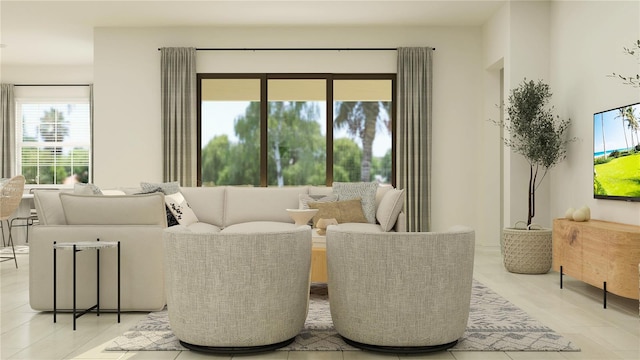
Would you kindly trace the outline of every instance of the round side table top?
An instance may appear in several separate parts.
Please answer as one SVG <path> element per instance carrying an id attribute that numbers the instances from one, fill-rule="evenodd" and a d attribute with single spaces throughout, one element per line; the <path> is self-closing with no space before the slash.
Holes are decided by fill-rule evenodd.
<path id="1" fill-rule="evenodd" d="M 118 246 L 118 242 L 100 241 L 83 241 L 81 242 L 75 242 L 57 243 L 52 246 L 56 249 L 73 249 L 75 245 L 76 250 L 95 249 L 114 247 Z"/>

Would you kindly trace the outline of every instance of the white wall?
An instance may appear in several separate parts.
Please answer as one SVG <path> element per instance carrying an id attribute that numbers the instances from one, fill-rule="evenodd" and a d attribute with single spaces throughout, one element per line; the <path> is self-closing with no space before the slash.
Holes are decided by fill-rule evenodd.
<path id="1" fill-rule="evenodd" d="M 504 203 L 504 193 L 508 191 L 510 183 L 504 183 L 502 175 L 503 147 L 501 138 L 502 134 L 500 127 L 494 123 L 501 120 L 501 110 L 500 106 L 504 101 L 502 92 L 503 86 L 502 72 L 508 46 L 509 12 L 508 2 L 496 12 L 484 25 L 482 29 L 483 49 L 483 60 L 482 64 L 483 74 L 483 118 L 479 119 L 480 129 L 480 150 L 482 154 L 482 166 L 480 170 L 477 192 L 481 199 L 477 204 L 477 213 L 479 217 L 479 226 L 487 235 L 483 245 L 498 245 L 504 223 L 504 208 L 508 208 L 508 204 Z"/>
<path id="2" fill-rule="evenodd" d="M 506 94 L 525 77 L 536 80 L 541 79 L 550 84 L 553 95 L 552 101 L 558 115 L 571 118 L 573 122 L 569 135 L 578 137 L 579 141 L 570 145 L 567 159 L 551 170 L 549 178 L 538 191 L 535 222 L 550 226 L 553 218 L 563 217 L 567 207 L 591 206 L 593 218 L 640 225 L 640 203 L 593 199 L 592 160 L 593 113 L 640 101 L 640 89 L 630 87 L 606 76 L 613 72 L 632 74 L 640 73 L 640 65 L 631 57 L 623 54 L 622 48 L 640 38 L 640 1 L 527 1 L 507 2 L 483 27 L 483 56 L 485 98 L 484 107 L 485 118 L 492 119 L 497 117 L 495 106 L 496 92 L 499 85 L 498 68 L 505 67 L 504 85 Z M 528 177 L 528 165 L 518 156 L 505 147 L 504 152 L 502 195 L 505 227 L 526 216 L 526 185 Z M 485 153 L 496 156 L 491 139 L 499 141 L 499 135 L 485 129 L 483 136 Z M 484 199 L 477 204 L 492 209 L 493 201 Z M 495 169 L 495 163 L 489 158 L 484 164 Z M 491 171 L 487 176 L 493 178 Z"/>
<path id="3" fill-rule="evenodd" d="M 551 205 L 550 210 L 554 217 L 563 217 L 566 209 L 570 207 L 577 208 L 587 204 L 591 209 L 592 218 L 640 225 L 640 203 L 593 199 L 593 114 L 602 111 L 640 101 L 640 89 L 631 87 L 606 76 L 611 73 L 635 74 L 640 73 L 640 65 L 633 57 L 623 54 L 623 46 L 629 46 L 640 38 L 640 1 L 630 1 L 591 1 L 569 2 L 561 1 L 552 3 L 551 30 L 551 84 L 558 115 L 572 118 L 571 135 L 580 138 L 568 150 L 567 159 L 558 166 L 552 175 Z"/>
<path id="4" fill-rule="evenodd" d="M 5 83 L 20 84 L 89 84 L 93 82 L 93 67 L 90 63 L 85 65 L 53 66 L 38 66 L 34 65 L 26 66 L 21 66 L 15 65 L 11 66 L 3 65 L 1 68 L 1 82 Z"/>
<path id="5" fill-rule="evenodd" d="M 481 33 L 477 27 L 433 28 L 425 27 L 313 28 L 95 28 L 94 72 L 95 84 L 95 183 L 104 187 L 137 185 L 140 181 L 162 181 L 160 109 L 160 55 L 157 49 L 164 46 L 229 47 L 372 47 L 435 46 L 434 67 L 433 129 L 434 135 L 433 160 L 433 230 L 442 230 L 454 224 L 477 225 L 477 204 L 480 199 L 475 186 L 483 161 L 477 151 L 479 125 L 482 121 L 482 48 Z M 239 52 L 225 53 L 200 51 L 197 56 L 198 72 L 396 72 L 395 52 L 316 52 L 310 53 L 280 52 Z M 478 235 L 478 243 L 488 241 L 481 231 Z"/>
<path id="6" fill-rule="evenodd" d="M 550 36 L 549 31 L 550 5 L 548 1 L 512 1 L 509 5 L 509 17 L 508 40 L 505 71 L 505 97 L 509 95 L 510 90 L 522 84 L 524 79 L 536 81 L 541 80 L 549 85 L 549 56 L 550 52 L 549 43 Z M 504 158 L 504 167 L 505 181 L 508 185 L 505 196 L 508 200 L 505 210 L 505 226 L 512 226 L 518 221 L 527 221 L 528 207 L 528 189 L 530 170 L 530 166 L 523 156 L 513 153 L 510 149 L 505 147 Z M 552 216 L 549 211 L 549 177 L 546 177 L 536 191 L 535 196 L 535 216 L 532 222 L 550 228 Z"/>

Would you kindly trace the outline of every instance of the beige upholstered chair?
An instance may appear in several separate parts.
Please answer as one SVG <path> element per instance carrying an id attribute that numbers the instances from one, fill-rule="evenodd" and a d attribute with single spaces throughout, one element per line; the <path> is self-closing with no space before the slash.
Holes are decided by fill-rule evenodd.
<path id="1" fill-rule="evenodd" d="M 12 249 L 13 257 L 2 257 L 2 261 L 14 259 L 16 268 L 18 267 L 17 262 L 11 229 L 11 225 L 9 220 L 16 211 L 21 201 L 24 189 L 25 179 L 23 175 L 18 175 L 4 182 L 0 186 L 0 228 L 2 231 L 2 238 L 3 246 L 10 245 Z M 5 245 L 5 226 L 8 230 L 8 241 Z"/>
<path id="2" fill-rule="evenodd" d="M 306 318 L 308 307 L 312 239 L 310 227 L 306 225 L 284 231 L 257 233 L 197 233 L 180 226 L 170 227 L 164 231 L 166 292 L 170 326 L 182 344 L 191 350 L 222 353 L 247 353 L 271 350 L 290 344 L 302 329 Z"/>
<path id="3" fill-rule="evenodd" d="M 336 331 L 351 345 L 368 350 L 396 353 L 415 353 L 442 350 L 454 346 L 465 331 L 468 319 L 472 286 L 475 234 L 471 228 L 458 226 L 444 233 L 365 233 L 349 232 L 330 225 L 327 235 L 328 288 L 331 314 Z"/>

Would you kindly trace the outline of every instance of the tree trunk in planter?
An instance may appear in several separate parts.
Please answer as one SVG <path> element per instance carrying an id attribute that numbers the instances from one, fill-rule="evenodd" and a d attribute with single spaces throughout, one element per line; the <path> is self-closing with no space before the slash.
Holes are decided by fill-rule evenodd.
<path id="1" fill-rule="evenodd" d="M 502 236 L 504 266 L 509 272 L 525 274 L 545 274 L 551 269 L 552 263 L 552 229 L 530 229 L 504 228 Z"/>

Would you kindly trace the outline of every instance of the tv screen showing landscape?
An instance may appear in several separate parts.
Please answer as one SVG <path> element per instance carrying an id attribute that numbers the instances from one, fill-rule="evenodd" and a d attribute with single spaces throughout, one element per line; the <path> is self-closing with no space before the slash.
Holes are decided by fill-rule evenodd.
<path id="1" fill-rule="evenodd" d="M 639 103 L 600 112 L 594 114 L 594 151 L 594 166 L 593 170 L 594 190 L 594 197 L 600 199 L 608 199 L 634 201 L 640 201 L 640 103 Z"/>

